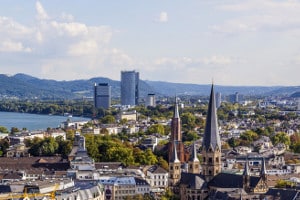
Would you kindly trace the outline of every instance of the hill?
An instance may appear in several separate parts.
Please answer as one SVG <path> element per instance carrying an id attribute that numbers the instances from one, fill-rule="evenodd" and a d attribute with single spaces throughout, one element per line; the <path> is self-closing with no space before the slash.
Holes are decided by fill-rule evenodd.
<path id="1" fill-rule="evenodd" d="M 58 81 L 55 80 L 41 79 L 24 74 L 18 74 L 11 76 L 0 74 L 0 97 L 4 98 L 8 98 L 14 97 L 22 99 L 73 99 L 93 96 L 93 87 L 95 83 L 107 83 L 112 86 L 112 95 L 115 99 L 120 97 L 120 81 L 113 80 L 103 77 L 97 77 L 86 80 Z M 158 96 L 174 96 L 175 94 L 180 95 L 189 95 L 206 96 L 209 94 L 211 85 L 188 84 L 180 83 L 174 83 L 159 81 L 146 81 L 140 80 L 140 97 L 143 98 L 149 93 L 154 93 Z M 216 85 L 215 88 L 216 92 L 220 92 L 224 95 L 233 94 L 237 92 L 244 95 L 289 95 L 300 91 L 300 86 L 296 87 L 284 87 L 278 86 L 274 87 L 254 86 L 226 86 Z"/>

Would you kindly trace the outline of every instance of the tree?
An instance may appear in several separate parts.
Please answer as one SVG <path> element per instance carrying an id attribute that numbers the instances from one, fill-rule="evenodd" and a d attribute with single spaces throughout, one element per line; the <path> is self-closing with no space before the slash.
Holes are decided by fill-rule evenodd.
<path id="1" fill-rule="evenodd" d="M 6 127 L 2 126 L 0 126 L 0 133 L 9 133 L 8 129 Z"/>
<path id="2" fill-rule="evenodd" d="M 184 129 L 189 130 L 193 130 L 196 126 L 196 118 L 192 113 L 188 112 L 189 113 L 183 113 L 181 117 L 182 125 Z"/>
<path id="3" fill-rule="evenodd" d="M 183 139 L 182 137 L 183 142 L 188 141 L 194 141 L 198 139 L 199 139 L 199 137 L 197 133 L 198 132 L 192 131 L 188 131 L 187 133 L 183 134 Z"/>
<path id="4" fill-rule="evenodd" d="M 166 134 L 165 133 L 164 130 L 165 132 L 164 126 L 161 124 L 154 124 L 152 125 L 148 128 L 147 133 L 150 134 L 158 133 L 162 135 Z"/>
<path id="5" fill-rule="evenodd" d="M 290 144 L 290 138 L 286 133 L 282 132 L 279 132 L 277 133 L 273 136 L 271 138 L 272 143 L 275 145 L 279 144 L 277 143 L 282 143 L 286 145 L 287 146 L 291 145 Z"/>
<path id="6" fill-rule="evenodd" d="M 20 130 L 16 127 L 12 127 L 10 133 L 10 134 L 14 134 L 18 132 L 20 132 Z"/>
<path id="7" fill-rule="evenodd" d="M 164 158 L 160 156 L 159 158 L 158 156 L 158 162 L 157 162 L 159 166 L 166 170 L 169 170 L 169 166 L 167 161 L 163 159 Z"/>
<path id="8" fill-rule="evenodd" d="M 114 121 L 116 121 L 114 116 L 112 115 L 107 115 L 101 119 L 101 122 L 104 124 L 112 124 L 116 122 Z"/>

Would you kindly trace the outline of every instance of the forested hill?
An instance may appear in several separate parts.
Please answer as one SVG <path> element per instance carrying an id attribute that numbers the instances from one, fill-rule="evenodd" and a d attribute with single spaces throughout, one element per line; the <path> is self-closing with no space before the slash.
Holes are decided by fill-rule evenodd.
<path id="1" fill-rule="evenodd" d="M 18 74 L 11 76 L 0 74 L 0 97 L 15 97 L 23 99 L 71 99 L 87 97 L 93 97 L 93 87 L 95 83 L 107 83 L 112 86 L 112 96 L 117 99 L 120 95 L 120 81 L 113 80 L 103 77 L 98 77 L 85 80 L 61 81 L 41 79 L 24 74 Z M 172 83 L 160 81 L 146 81 L 140 80 L 140 97 L 143 98 L 149 93 L 154 93 L 161 96 L 188 95 L 208 95 L 211 87 L 209 84 L 205 85 L 194 84 Z M 300 86 L 294 87 L 282 87 L 278 86 L 274 87 L 244 86 L 222 86 L 216 85 L 215 90 L 225 95 L 233 94 L 237 92 L 241 94 L 250 95 L 273 95 L 271 94 L 279 95 L 281 94 L 286 95 L 290 95 L 297 92 L 300 92 Z"/>

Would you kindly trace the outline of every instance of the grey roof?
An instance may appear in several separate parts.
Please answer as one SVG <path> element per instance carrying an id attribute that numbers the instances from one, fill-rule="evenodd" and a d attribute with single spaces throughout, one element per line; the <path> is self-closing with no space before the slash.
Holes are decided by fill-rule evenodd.
<path id="1" fill-rule="evenodd" d="M 216 106 L 214 90 L 214 86 L 212 84 L 210 98 L 208 107 L 208 111 L 206 120 L 206 124 L 203 141 L 202 145 L 205 150 L 208 151 L 211 147 L 213 151 L 216 150 L 217 146 L 221 151 L 221 143 L 218 128 L 218 123 L 217 119 Z"/>
<path id="2" fill-rule="evenodd" d="M 197 156 L 197 151 L 195 141 L 192 147 L 192 153 L 189 160 L 193 162 L 199 162 L 199 160 Z"/>
<path id="3" fill-rule="evenodd" d="M 282 189 L 270 188 L 265 195 L 267 196 L 269 195 L 274 197 L 274 199 L 280 197 L 279 199 L 286 200 L 292 200 L 296 199 L 297 195 L 299 195 L 299 191 L 291 189 Z"/>
<path id="4" fill-rule="evenodd" d="M 222 173 L 218 173 L 208 184 L 208 186 L 216 187 L 221 188 L 243 188 L 243 175 L 236 174 Z M 257 185 L 260 179 L 260 177 L 252 176 L 250 176 L 250 187 L 253 188 Z"/>
<path id="5" fill-rule="evenodd" d="M 195 174 L 182 172 L 181 175 L 180 184 L 187 185 L 188 188 L 195 189 L 203 189 L 207 188 L 207 183 L 204 178 L 204 177 L 199 174 Z"/>

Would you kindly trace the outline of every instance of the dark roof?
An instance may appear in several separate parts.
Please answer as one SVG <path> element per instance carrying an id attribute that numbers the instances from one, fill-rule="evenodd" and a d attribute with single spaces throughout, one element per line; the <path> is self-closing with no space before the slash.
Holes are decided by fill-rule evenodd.
<path id="1" fill-rule="evenodd" d="M 69 163 L 62 160 L 62 159 L 63 158 L 54 156 L 52 157 L 24 157 L 16 158 L 4 157 L 0 157 L 0 169 L 15 170 L 28 170 L 34 168 L 40 168 L 54 170 L 67 170 L 69 167 Z"/>
<path id="2" fill-rule="evenodd" d="M 220 151 L 221 149 L 221 143 L 218 128 L 218 124 L 216 110 L 216 105 L 215 101 L 214 88 L 212 84 L 210 98 L 208 108 L 207 116 L 206 120 L 206 124 L 203 141 L 202 145 L 205 150 L 208 151 L 211 147 L 213 151 L 218 147 Z"/>
<path id="3" fill-rule="evenodd" d="M 187 185 L 188 188 L 195 189 L 202 189 L 207 188 L 207 184 L 204 178 L 204 177 L 199 174 L 195 174 L 182 172 L 181 174 L 180 185 Z"/>
<path id="4" fill-rule="evenodd" d="M 11 189 L 9 185 L 0 185 L 0 193 L 10 193 L 11 191 Z"/>
<path id="5" fill-rule="evenodd" d="M 216 175 L 208 184 L 209 187 L 228 188 L 242 188 L 243 186 L 243 175 L 224 173 L 220 173 Z M 253 188 L 257 185 L 260 179 L 260 177 L 252 176 L 250 176 L 250 187 Z"/>
<path id="6" fill-rule="evenodd" d="M 154 174 L 155 173 L 159 174 L 163 173 L 167 173 L 167 171 L 161 167 L 156 165 L 155 165 L 151 167 L 146 171 L 148 171 Z"/>
<path id="7" fill-rule="evenodd" d="M 286 189 L 282 189 L 270 188 L 265 195 L 270 195 L 274 197 L 275 198 L 280 196 L 280 199 L 289 200 L 293 200 L 297 196 L 299 192 L 296 190 Z"/>
<path id="8" fill-rule="evenodd" d="M 136 184 L 137 185 L 144 185 L 151 186 L 149 184 L 146 180 L 136 177 L 134 177 Z"/>

